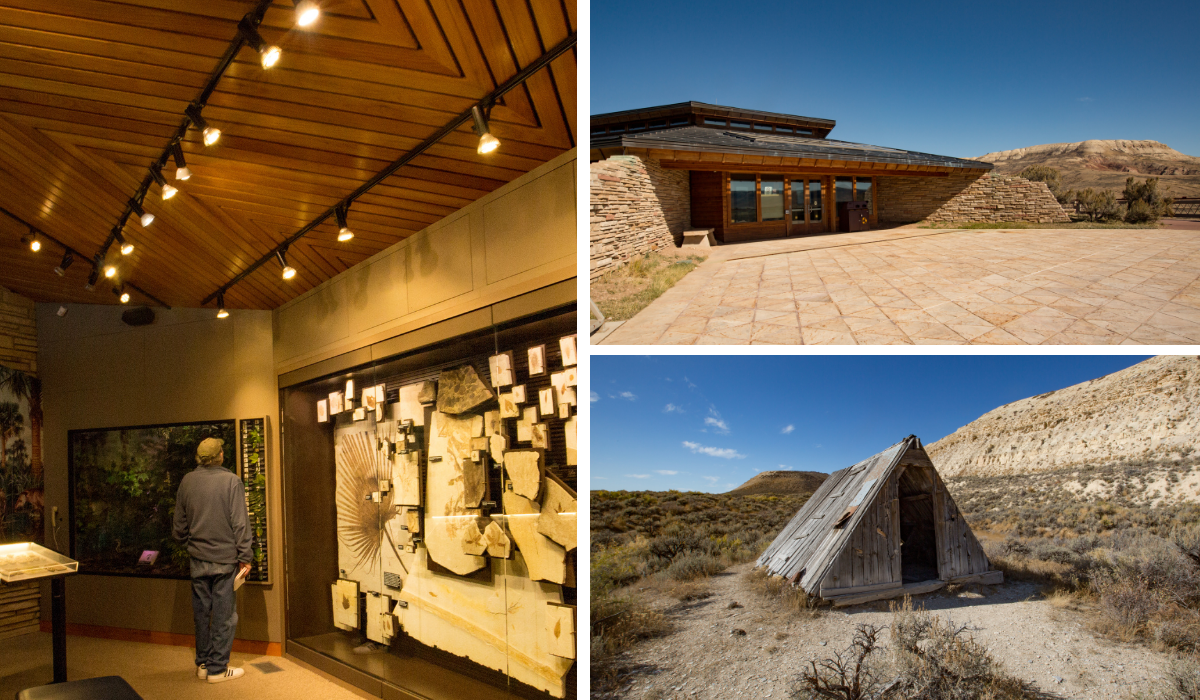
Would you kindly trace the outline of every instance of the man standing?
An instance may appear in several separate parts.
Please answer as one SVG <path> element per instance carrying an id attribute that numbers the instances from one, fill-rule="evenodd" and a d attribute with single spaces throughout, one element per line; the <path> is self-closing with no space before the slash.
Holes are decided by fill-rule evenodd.
<path id="1" fill-rule="evenodd" d="M 228 666 L 237 620 L 234 586 L 235 573 L 244 576 L 250 570 L 251 538 L 243 484 L 237 476 L 223 467 L 223 440 L 207 437 L 197 448 L 198 467 L 184 476 L 180 483 L 174 514 L 173 538 L 184 543 L 191 558 L 192 597 L 195 625 L 197 678 L 216 683 L 241 677 L 245 670 Z"/>

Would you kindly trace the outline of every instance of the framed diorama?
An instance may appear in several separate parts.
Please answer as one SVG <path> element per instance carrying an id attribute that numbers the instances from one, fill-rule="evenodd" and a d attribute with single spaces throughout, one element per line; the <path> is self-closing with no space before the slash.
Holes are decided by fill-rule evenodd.
<path id="1" fill-rule="evenodd" d="M 71 555 L 80 562 L 78 573 L 190 579 L 189 557 L 185 548 L 172 538 L 172 519 L 178 486 L 184 475 L 197 467 L 196 453 L 199 443 L 210 436 L 224 441 L 223 466 L 237 473 L 237 437 L 234 419 L 175 424 L 75 430 L 68 432 L 69 518 Z M 160 553 L 151 564 L 138 564 L 147 549 Z"/>
<path id="2" fill-rule="evenodd" d="M 239 420 L 240 454 L 240 476 L 244 484 L 252 541 L 252 552 L 251 569 L 246 579 L 247 583 L 269 584 L 268 528 L 267 505 L 267 468 L 266 445 L 267 417 L 244 419 Z"/>

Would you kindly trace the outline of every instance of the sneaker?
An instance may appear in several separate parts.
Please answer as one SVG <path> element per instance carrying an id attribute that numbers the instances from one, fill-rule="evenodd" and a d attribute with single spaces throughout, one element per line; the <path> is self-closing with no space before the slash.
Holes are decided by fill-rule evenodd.
<path id="1" fill-rule="evenodd" d="M 207 670 L 205 664 L 201 664 L 197 667 L 196 674 L 197 678 L 204 681 L 207 677 Z"/>
<path id="2" fill-rule="evenodd" d="M 224 673 L 217 675 L 210 675 L 206 678 L 208 683 L 217 683 L 242 677 L 245 671 L 241 668 L 228 667 Z"/>

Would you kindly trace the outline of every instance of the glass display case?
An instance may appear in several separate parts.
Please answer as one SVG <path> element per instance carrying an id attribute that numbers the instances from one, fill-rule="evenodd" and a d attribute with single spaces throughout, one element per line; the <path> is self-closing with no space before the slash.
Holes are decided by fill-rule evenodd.
<path id="1" fill-rule="evenodd" d="M 282 390 L 285 551 L 288 651 L 302 659 L 336 663 L 340 677 L 388 697 L 469 698 L 575 698 L 576 564 L 576 315 L 572 312 L 549 314 L 370 363 Z"/>
<path id="2" fill-rule="evenodd" d="M 45 547 L 31 542 L 22 542 L 0 545 L 0 582 L 7 583 L 43 578 L 78 572 L 78 562 Z"/>

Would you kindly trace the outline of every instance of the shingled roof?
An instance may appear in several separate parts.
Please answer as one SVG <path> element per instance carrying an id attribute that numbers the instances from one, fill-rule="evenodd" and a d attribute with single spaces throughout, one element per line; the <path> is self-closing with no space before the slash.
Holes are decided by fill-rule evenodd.
<path id="1" fill-rule="evenodd" d="M 978 161 L 850 142 L 775 133 L 765 134 L 701 126 L 690 125 L 639 133 L 611 134 L 591 137 L 591 149 L 635 148 L 780 157 L 798 157 L 834 161 L 848 161 L 959 168 L 976 170 L 993 168 L 992 164 Z"/>

